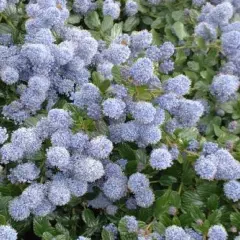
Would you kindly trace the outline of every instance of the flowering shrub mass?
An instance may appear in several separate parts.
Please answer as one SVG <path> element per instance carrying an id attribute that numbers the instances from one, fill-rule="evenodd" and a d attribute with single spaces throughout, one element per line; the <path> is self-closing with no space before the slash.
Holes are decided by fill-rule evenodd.
<path id="1" fill-rule="evenodd" d="M 0 0 L 0 240 L 34 239 L 53 240 L 211 240 L 240 240 L 240 60 L 240 0 L 69 0 Z"/>

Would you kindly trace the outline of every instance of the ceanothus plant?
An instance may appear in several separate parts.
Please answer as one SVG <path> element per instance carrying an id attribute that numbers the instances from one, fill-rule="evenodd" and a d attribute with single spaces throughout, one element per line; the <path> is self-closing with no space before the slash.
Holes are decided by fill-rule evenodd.
<path id="1" fill-rule="evenodd" d="M 129 0 L 125 1 L 111 0 L 96 1 L 92 0 L 44 0 L 26 1 L 2 0 L 0 4 L 0 113 L 0 239 L 12 240 L 34 238 L 33 234 L 42 239 L 87 240 L 91 239 L 168 240 L 212 240 L 239 239 L 240 161 L 239 147 L 240 119 L 239 102 L 240 52 L 240 5 L 237 0 Z"/>

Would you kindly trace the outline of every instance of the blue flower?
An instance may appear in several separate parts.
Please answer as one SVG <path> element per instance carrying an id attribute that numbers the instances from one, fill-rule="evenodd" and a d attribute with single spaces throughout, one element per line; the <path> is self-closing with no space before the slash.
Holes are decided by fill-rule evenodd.
<path id="1" fill-rule="evenodd" d="M 2 225 L 1 227 L 0 225 L 0 239 L 9 240 L 17 240 L 17 233 L 15 229 L 14 229 L 10 226 L 6 225 Z"/>
<path id="2" fill-rule="evenodd" d="M 88 148 L 88 152 L 91 156 L 99 159 L 103 159 L 108 157 L 109 156 L 113 149 L 113 145 L 111 141 L 104 136 L 99 136 L 95 138 L 94 138 L 91 140 Z"/>
<path id="3" fill-rule="evenodd" d="M 174 225 L 167 227 L 165 231 L 165 236 L 166 240 L 190 240 L 191 238 L 182 228 Z"/>
<path id="4" fill-rule="evenodd" d="M 150 159 L 150 163 L 151 167 L 158 170 L 162 170 L 167 168 L 171 166 L 173 164 L 172 160 L 173 161 L 172 157 L 168 150 L 160 148 L 156 149 L 155 149 L 151 152 Z"/>
<path id="5" fill-rule="evenodd" d="M 9 205 L 8 210 L 11 217 L 16 221 L 21 221 L 26 219 L 30 216 L 30 212 L 29 208 L 24 201 L 20 198 L 15 198 L 9 202 Z"/>
<path id="6" fill-rule="evenodd" d="M 71 197 L 71 193 L 66 183 L 63 181 L 54 180 L 49 184 L 48 191 L 48 198 L 52 204 L 56 205 L 57 206 L 62 206 L 66 204 L 70 201 Z"/>
<path id="7" fill-rule="evenodd" d="M 135 217 L 134 216 L 130 216 L 126 215 L 127 216 L 124 216 L 121 220 L 125 222 L 127 229 L 127 231 L 130 233 L 139 231 L 138 230 L 138 223 Z"/>
<path id="8" fill-rule="evenodd" d="M 139 58 L 132 66 L 130 69 L 130 74 L 133 79 L 134 83 L 137 85 L 142 85 L 147 84 L 153 75 L 153 64 L 151 60 L 147 58 Z"/>
<path id="9" fill-rule="evenodd" d="M 120 6 L 119 2 L 115 2 L 112 0 L 105 0 L 103 4 L 103 13 L 104 17 L 106 15 L 110 16 L 114 19 L 117 19 L 119 17 L 120 13 Z"/>
<path id="10" fill-rule="evenodd" d="M 126 195 L 127 191 L 127 178 L 124 176 L 120 177 L 112 177 L 108 178 L 106 182 L 104 183 L 103 187 L 103 191 L 104 193 L 110 200 L 115 201 L 120 199 Z"/>
<path id="11" fill-rule="evenodd" d="M 177 76 L 169 79 L 163 83 L 163 88 L 165 92 L 170 93 L 175 93 L 176 95 L 180 95 L 180 96 L 184 95 L 188 93 L 190 89 L 191 82 L 189 78 L 183 75 L 179 75 Z"/>
<path id="12" fill-rule="evenodd" d="M 70 155 L 66 148 L 56 146 L 58 147 L 50 147 L 47 151 L 47 160 L 48 164 L 52 167 L 56 167 L 62 170 L 68 166 L 70 162 Z"/>
<path id="13" fill-rule="evenodd" d="M 114 98 L 109 98 L 102 103 L 103 109 L 103 113 L 104 115 L 114 119 L 117 119 L 121 117 L 125 111 L 126 104 L 120 99 Z"/>
<path id="14" fill-rule="evenodd" d="M 142 101 L 138 101 L 140 102 L 135 103 L 133 107 L 132 114 L 136 121 L 140 123 L 145 124 L 151 123 L 154 119 L 156 113 L 156 109 L 154 107 L 151 103 Z"/>
<path id="15" fill-rule="evenodd" d="M 104 170 L 103 166 L 101 162 L 89 157 L 86 157 L 82 156 L 78 158 L 75 161 L 73 169 L 75 178 L 82 181 L 93 182 L 101 178 L 104 174 Z"/>
<path id="16" fill-rule="evenodd" d="M 138 5 L 135 1 L 129 0 L 128 0 L 125 5 L 125 14 L 128 16 L 134 16 L 138 11 Z"/>
<path id="17" fill-rule="evenodd" d="M 224 184 L 224 193 L 228 199 L 230 199 L 234 201 L 235 202 L 239 200 L 240 198 L 240 184 L 239 182 L 235 180 L 232 180 Z"/>
<path id="18" fill-rule="evenodd" d="M 211 227 L 210 228 L 208 232 L 208 234 L 209 240 L 217 240 L 215 239 L 222 240 L 226 240 L 228 235 L 225 229 L 222 225 L 215 225 Z"/>
<path id="19" fill-rule="evenodd" d="M 148 179 L 144 174 L 140 173 L 134 173 L 136 174 L 132 174 L 129 178 L 128 183 L 128 187 L 133 193 L 137 193 L 142 191 L 148 188 L 150 184 Z"/>
<path id="20" fill-rule="evenodd" d="M 153 191 L 149 188 L 147 188 L 143 190 L 136 193 L 135 192 L 135 197 L 137 205 L 143 208 L 147 208 L 151 206 L 153 203 L 155 199 L 155 197 Z"/>
<path id="21" fill-rule="evenodd" d="M 219 102 L 225 102 L 231 100 L 231 99 L 237 91 L 239 87 L 239 81 L 238 77 L 231 75 L 224 75 L 222 74 L 214 77 L 210 90 L 211 94 L 215 96 Z"/>

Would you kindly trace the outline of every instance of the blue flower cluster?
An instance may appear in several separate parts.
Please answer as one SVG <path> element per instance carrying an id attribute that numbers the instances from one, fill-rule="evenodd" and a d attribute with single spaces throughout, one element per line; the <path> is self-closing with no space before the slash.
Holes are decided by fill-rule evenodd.
<path id="1" fill-rule="evenodd" d="M 189 78 L 183 75 L 179 75 L 171 79 L 166 80 L 163 84 L 163 89 L 165 93 L 159 97 L 156 98 L 155 101 L 160 107 L 167 111 L 171 114 L 173 118 L 169 120 L 166 124 L 166 128 L 167 132 L 172 133 L 178 128 L 186 128 L 196 126 L 196 125 L 200 118 L 204 113 L 204 107 L 201 101 L 185 99 L 182 95 L 186 95 L 189 91 L 191 82 Z"/>
<path id="2" fill-rule="evenodd" d="M 222 51 L 228 60 L 217 75 L 213 79 L 212 83 L 210 87 L 210 93 L 215 97 L 218 102 L 226 102 L 234 99 L 238 90 L 239 86 L 239 78 L 240 74 L 239 69 L 239 57 L 240 50 L 239 46 L 240 34 L 239 21 L 232 21 L 235 13 L 239 11 L 239 6 L 238 1 L 212 1 L 215 5 L 215 6 L 207 2 L 202 8 L 201 14 L 199 17 L 199 23 L 195 29 L 195 34 L 200 37 L 209 42 L 214 42 L 219 36 L 221 39 Z"/>
<path id="3" fill-rule="evenodd" d="M 219 180 L 223 180 L 228 181 L 224 185 L 224 192 L 227 198 L 237 202 L 240 198 L 240 183 L 237 181 L 240 177 L 240 163 L 236 160 L 233 157 L 226 149 L 219 148 L 217 144 L 210 142 L 206 142 L 203 146 L 202 154 L 197 160 L 195 164 L 195 170 L 199 176 L 203 179 L 212 180 L 216 179 Z"/>
<path id="4" fill-rule="evenodd" d="M 130 176 L 128 182 L 128 188 L 129 188 L 131 192 L 133 192 L 135 196 L 136 204 L 137 205 L 141 207 L 146 208 L 152 205 L 155 199 L 153 191 L 150 189 L 150 185 L 149 181 L 145 175 L 140 173 L 135 173 Z"/>
<path id="5" fill-rule="evenodd" d="M 219 239 L 220 240 L 226 240 L 228 236 L 228 235 L 225 229 L 222 225 L 215 225 L 211 227 L 208 232 L 208 236 L 209 240 Z"/>
<path id="6" fill-rule="evenodd" d="M 150 208 L 161 193 L 154 194 L 155 185 L 150 184 L 151 177 L 159 177 L 163 170 L 172 171 L 168 169 L 185 161 L 185 155 L 189 154 L 197 158 L 193 166 L 198 176 L 205 180 L 225 180 L 223 190 L 226 198 L 234 202 L 240 201 L 240 164 L 231 153 L 235 143 L 231 140 L 224 142 L 226 149 L 206 138 L 187 136 L 189 140 L 181 139 L 193 132 L 197 134 L 211 131 L 200 120 L 203 115 L 211 116 L 213 106 L 218 117 L 213 121 L 219 122 L 222 116 L 226 117 L 227 133 L 238 133 L 238 116 L 231 117 L 234 121 L 228 122 L 227 118 L 230 111 L 225 104 L 238 98 L 240 70 L 240 23 L 236 22 L 234 14 L 240 11 L 239 0 L 211 0 L 211 4 L 204 0 L 192 0 L 192 5 L 201 11 L 193 32 L 198 44 L 203 39 L 207 46 L 220 50 L 217 39 L 221 39 L 221 57 L 228 60 L 219 71 L 206 71 L 213 79 L 206 78 L 206 96 L 200 91 L 192 97 L 199 85 L 193 72 L 181 71 L 177 60 L 181 51 L 169 39 L 175 40 L 175 36 L 161 39 L 160 43 L 155 39 L 159 29 L 152 31 L 143 28 L 153 19 L 160 4 L 175 1 L 149 0 L 141 2 L 132 0 L 121 1 L 109 0 L 100 1 L 90 0 L 75 0 L 70 4 L 65 0 L 33 0 L 26 3 L 25 36 L 21 43 L 16 45 L 10 40 L 0 46 L 0 75 L 4 88 L 10 91 L 16 88 L 16 95 L 6 99 L 6 105 L 1 107 L 2 116 L 16 124 L 11 134 L 8 128 L 0 127 L 0 163 L 3 167 L 5 176 L 0 180 L 15 185 L 23 185 L 21 194 L 9 202 L 8 211 L 13 221 L 23 221 L 32 215 L 43 217 L 55 212 L 61 207 L 71 202 L 72 198 L 81 198 L 81 204 L 105 213 L 109 219 L 116 219 L 111 216 L 121 216 L 127 232 L 135 236 L 140 240 L 203 240 L 201 233 L 189 228 L 185 228 L 168 223 L 163 236 L 153 230 L 151 224 L 145 229 L 141 229 L 141 223 L 133 216 L 118 214 L 122 210 L 137 211 L 141 208 Z M 117 32 L 123 22 L 114 23 L 109 35 L 105 35 L 103 23 L 112 24 L 111 20 L 121 21 L 125 18 L 132 21 L 137 21 L 146 8 L 152 11 L 151 15 L 145 18 L 138 31 L 126 32 L 127 24 L 123 24 L 123 33 Z M 222 225 L 212 225 L 205 234 L 209 240 L 225 240 L 229 236 Z M 92 24 L 100 25 L 99 19 L 105 19 L 101 26 L 95 27 L 90 31 L 66 23 L 72 11 L 78 17 L 83 19 L 85 27 Z M 0 226 L 0 239 L 13 240 L 17 239 L 17 232 L 9 226 Z M 136 156 L 134 161 L 123 159 L 120 147 L 129 146 Z M 184 14 L 175 10 L 170 19 L 192 17 L 196 12 L 185 9 Z M 165 212 L 175 221 L 181 209 L 171 204 Z M 118 228 L 112 223 L 102 227 L 118 240 Z M 0 13 L 18 2 L 11 0 L 1 0 Z M 35 114 L 36 124 L 29 127 L 28 123 Z M 209 50 L 198 49 L 199 56 Z M 87 240 L 87 237 L 79 236 L 77 240 Z M 213 104 L 208 104 L 213 96 L 215 100 Z M 205 76 L 205 71 L 200 70 L 201 77 Z M 203 220 L 199 219 L 196 225 L 201 225 Z M 135 171 L 130 169 L 136 162 Z M 72 113 L 63 109 L 72 109 Z M 178 43 L 184 45 L 185 40 Z M 216 124 L 213 131 L 217 132 Z"/>
<path id="7" fill-rule="evenodd" d="M 51 2 L 46 5 L 40 1 L 34 4 L 30 2 L 27 7 L 27 12 L 31 19 L 27 20 L 26 25 L 27 34 L 23 45 L 18 48 L 11 46 L 2 48 L 5 65 L 1 73 L 6 84 L 19 83 L 19 98 L 3 108 L 4 116 L 20 123 L 41 109 L 44 102 L 49 115 L 40 119 L 34 128 L 20 128 L 12 133 L 10 142 L 4 144 L 1 149 L 2 163 L 7 164 L 14 161 L 17 165 L 9 171 L 8 179 L 13 183 L 26 183 L 30 184 L 19 197 L 12 200 L 9 206 L 10 215 L 17 221 L 26 219 L 31 213 L 38 216 L 44 216 L 54 211 L 57 206 L 62 206 L 68 203 L 72 196 L 80 197 L 97 187 L 100 191 L 96 198 L 88 201 L 88 206 L 98 209 L 103 209 L 109 215 L 114 215 L 119 211 L 115 201 L 126 198 L 126 208 L 133 209 L 140 207 L 147 208 L 153 204 L 155 197 L 148 180 L 144 174 L 140 173 L 132 174 L 128 180 L 123 171 L 127 161 L 111 162 L 109 158 L 115 144 L 122 142 L 135 142 L 140 148 L 159 143 L 162 137 L 161 125 L 165 124 L 165 109 L 174 117 L 166 123 L 173 121 L 177 122 L 174 128 L 185 128 L 194 127 L 205 109 L 200 101 L 188 100 L 182 97 L 189 93 L 191 80 L 182 74 L 167 80 L 162 84 L 154 71 L 157 69 L 166 74 L 174 69 L 171 58 L 175 51 L 174 45 L 168 41 L 159 46 L 152 45 L 152 34 L 146 30 L 135 32 L 130 35 L 123 34 L 114 39 L 110 44 L 103 41 L 96 41 L 88 31 L 64 25 L 64 20 L 67 16 L 66 3 Z M 105 78 L 113 80 L 112 70 L 114 66 L 119 67 L 125 84 L 130 81 L 133 86 L 147 85 L 152 89 L 160 89 L 165 93 L 154 102 L 136 100 L 124 85 L 112 83 L 108 89 L 107 99 L 98 87 L 89 81 L 92 66 Z M 63 94 L 71 100 L 76 107 L 86 112 L 88 117 L 96 121 L 102 120 L 106 121 L 109 132 L 109 137 L 102 135 L 91 137 L 83 132 L 73 133 L 72 129 L 74 122 L 70 113 L 64 110 L 52 108 L 59 98 Z M 170 150 L 158 148 L 153 150 L 150 157 L 150 165 L 157 170 L 162 170 L 172 166 L 173 160 L 178 158 L 179 152 L 177 147 Z M 51 145 L 46 150 L 46 159 L 43 165 L 39 166 L 33 162 L 24 160 L 40 151 L 45 140 L 50 140 Z M 73 10 L 85 16 L 96 7 L 95 2 L 89 1 L 74 1 Z M 103 8 L 103 15 L 109 15 L 114 19 L 119 17 L 119 3 L 112 1 L 104 1 Z M 134 2 L 126 2 L 125 13 L 132 16 L 137 13 Z M 51 31 L 55 31 L 62 40 L 58 45 Z M 3 129 L 2 134 L 2 144 L 9 138 Z M 32 199 L 30 194 L 37 191 L 38 198 Z M 36 14 L 36 9 L 42 9 L 43 16 Z M 53 18 L 44 14 L 48 11 L 52 11 Z M 40 184 L 36 182 L 39 178 L 43 179 Z M 11 59 L 19 60 L 13 64 Z M 8 73 L 9 69 L 13 72 Z"/>
<path id="8" fill-rule="evenodd" d="M 23 45 L 17 47 L 13 45 L 9 46 L 1 46 L 0 53 L 1 51 L 1 69 L 0 74 L 3 82 L 7 84 L 19 83 L 25 86 L 21 92 L 19 100 L 15 100 L 9 105 L 4 106 L 3 111 L 4 116 L 18 122 L 22 122 L 32 114 L 41 109 L 43 102 L 48 101 L 47 109 L 50 109 L 58 99 L 58 94 L 64 94 L 68 96 L 75 91 L 75 87 L 81 86 L 89 81 L 90 73 L 87 68 L 91 63 L 94 56 L 98 50 L 98 43 L 91 35 L 88 31 L 78 29 L 78 28 L 66 26 L 63 22 L 68 18 L 69 14 L 65 1 L 57 1 L 53 0 L 46 4 L 46 1 L 38 1 L 35 3 L 29 3 L 26 8 L 29 19 L 26 23 L 26 32 L 25 41 Z M 60 44 L 55 43 L 56 39 L 51 31 L 55 31 L 62 40 Z"/>
<path id="9" fill-rule="evenodd" d="M 1 0 L 0 5 L 0 11 L 1 13 L 8 9 L 9 8 L 13 7 L 20 2 L 17 0 Z"/>
<path id="10" fill-rule="evenodd" d="M 10 162 L 18 162 L 17 166 L 11 169 L 8 178 L 12 183 L 31 183 L 28 187 L 24 189 L 21 195 L 10 202 L 9 208 L 9 212 L 14 220 L 19 221 L 27 218 L 31 213 L 38 216 L 44 216 L 55 210 L 56 206 L 61 206 L 67 204 L 73 196 L 79 197 L 84 195 L 88 190 L 88 183 L 91 183 L 103 177 L 105 173 L 105 169 L 101 160 L 107 158 L 111 154 L 113 147 L 112 142 L 105 136 L 99 136 L 89 139 L 88 135 L 82 132 L 74 134 L 71 130 L 72 120 L 71 116 L 67 111 L 60 109 L 53 109 L 48 112 L 48 117 L 40 119 L 34 128 L 19 128 L 11 134 L 10 143 L 5 143 L 1 149 L 1 163 L 7 164 Z M 114 167 L 106 165 L 106 173 L 109 177 L 103 187 L 103 191 L 110 199 L 115 200 L 123 196 L 126 192 L 127 182 L 126 178 L 123 174 L 119 165 L 115 164 L 119 173 L 119 178 L 115 177 Z M 47 139 L 51 139 L 52 145 L 46 151 L 46 160 L 43 161 L 44 164 L 39 167 L 31 161 L 31 157 L 40 150 L 42 143 Z M 40 177 L 43 179 L 41 184 L 36 182 Z M 116 197 L 117 191 L 120 191 L 118 196 Z"/>

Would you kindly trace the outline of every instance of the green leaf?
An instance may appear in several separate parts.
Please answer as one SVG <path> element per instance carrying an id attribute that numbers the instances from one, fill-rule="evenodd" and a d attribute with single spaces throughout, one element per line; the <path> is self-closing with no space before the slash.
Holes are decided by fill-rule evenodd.
<path id="1" fill-rule="evenodd" d="M 176 21 L 180 21 L 184 14 L 185 13 L 181 10 L 177 11 L 173 11 L 171 15 L 172 15 L 172 18 Z"/>
<path id="2" fill-rule="evenodd" d="M 202 199 L 206 199 L 208 198 L 214 194 L 218 195 L 220 194 L 220 190 L 217 185 L 216 182 L 210 182 L 208 181 L 198 185 L 197 188 L 197 192 Z"/>
<path id="3" fill-rule="evenodd" d="M 232 226 L 234 226 L 238 228 L 239 230 L 240 226 L 240 213 L 232 213 L 230 216 L 230 218 Z"/>
<path id="4" fill-rule="evenodd" d="M 7 19 L 12 19 L 10 20 L 14 23 L 15 27 L 18 23 L 20 19 L 18 18 L 20 18 L 20 14 L 18 13 L 21 13 L 16 11 L 19 10 L 19 8 L 17 9 L 15 5 L 14 4 L 10 4 L 10 6 L 9 4 L 5 10 L 4 9 L 4 14 L 9 18 Z"/>
<path id="5" fill-rule="evenodd" d="M 181 226 L 181 224 L 180 219 L 176 216 L 174 216 L 172 220 L 172 224 L 174 225 Z"/>
<path id="6" fill-rule="evenodd" d="M 69 236 L 69 232 L 62 224 L 58 223 L 55 225 L 55 227 L 56 229 L 59 234 L 64 234 L 65 236 Z"/>
<path id="7" fill-rule="evenodd" d="M 159 46 L 161 43 L 160 32 L 159 34 L 156 30 L 152 29 L 151 31 L 153 40 L 152 43 L 154 45 L 155 45 Z"/>
<path id="8" fill-rule="evenodd" d="M 220 210 L 217 210 L 215 211 L 211 214 L 208 216 L 208 221 L 209 221 L 211 225 L 215 225 L 221 223 L 221 218 L 222 214 Z"/>
<path id="9" fill-rule="evenodd" d="M 230 141 L 234 143 L 238 142 L 239 141 L 239 137 L 234 134 L 229 133 L 225 132 L 226 133 L 222 135 L 218 138 L 218 142 L 224 144 L 228 141 Z"/>
<path id="10" fill-rule="evenodd" d="M 166 228 L 163 223 L 162 223 L 159 221 L 154 221 L 153 226 L 153 230 L 159 233 L 160 234 L 164 234 Z"/>
<path id="11" fill-rule="evenodd" d="M 168 215 L 170 214 L 167 213 L 160 215 L 158 219 L 163 225 L 167 227 L 168 226 L 172 225 L 172 218 Z"/>
<path id="12" fill-rule="evenodd" d="M 91 29 L 99 28 L 101 24 L 98 13 L 95 11 L 91 12 L 84 18 L 84 20 L 85 24 Z"/>
<path id="13" fill-rule="evenodd" d="M 90 237 L 96 233 L 94 232 L 98 232 L 97 231 L 99 232 L 99 225 L 98 227 L 97 225 L 93 227 L 89 227 L 84 231 L 83 235 L 86 236 Z"/>
<path id="14" fill-rule="evenodd" d="M 75 105 L 71 103 L 66 103 L 65 105 L 64 103 L 63 109 L 66 110 L 70 111 L 73 115 L 80 116 L 82 112 L 81 112 L 82 110 Z"/>
<path id="15" fill-rule="evenodd" d="M 147 25 L 151 25 L 153 21 L 153 19 L 152 18 L 148 16 L 144 16 L 142 19 L 142 22 Z"/>
<path id="16" fill-rule="evenodd" d="M 185 210 L 187 210 L 192 206 L 200 207 L 203 206 L 204 203 L 203 203 L 201 198 L 200 197 L 196 192 L 191 191 L 188 191 L 184 192 L 184 193 L 182 197 L 182 208 Z"/>
<path id="17" fill-rule="evenodd" d="M 176 53 L 176 58 L 175 62 L 177 65 L 181 65 L 182 64 L 186 61 L 187 57 L 184 51 L 184 49 L 178 49 Z"/>
<path id="18" fill-rule="evenodd" d="M 206 50 L 206 43 L 204 39 L 200 37 L 199 37 L 197 38 L 196 39 L 196 43 L 199 48 L 203 50 Z"/>
<path id="19" fill-rule="evenodd" d="M 0 23 L 0 34 L 6 34 L 10 33 L 10 35 L 13 31 L 13 30 L 8 24 L 4 23 Z"/>
<path id="20" fill-rule="evenodd" d="M 45 115 L 43 114 L 40 114 L 36 115 L 37 116 L 27 118 L 24 122 L 23 125 L 27 127 L 35 127 L 39 120 L 43 117 L 45 117 Z"/>
<path id="21" fill-rule="evenodd" d="M 154 213 L 157 218 L 160 214 L 162 214 L 167 211 L 169 207 L 169 203 L 171 195 L 171 190 L 167 190 L 162 196 L 155 201 L 154 209 Z"/>
<path id="22" fill-rule="evenodd" d="M 213 123 L 219 126 L 219 124 L 220 126 L 222 121 L 221 117 L 216 116 L 216 118 L 215 116 L 212 120 L 212 124 Z"/>
<path id="23" fill-rule="evenodd" d="M 21 193 L 22 192 L 19 185 L 7 184 L 3 184 L 5 185 L 0 185 L 0 192 L 2 195 L 3 196 L 19 196 Z"/>
<path id="24" fill-rule="evenodd" d="M 107 89 L 108 89 L 111 84 L 112 83 L 108 80 L 103 81 L 100 85 L 99 88 L 103 94 L 104 93 L 105 93 Z"/>
<path id="25" fill-rule="evenodd" d="M 145 7 L 141 2 L 141 1 L 138 0 L 136 1 L 138 4 L 138 11 L 141 13 L 146 13 L 150 10 L 149 9 L 146 5 Z"/>
<path id="26" fill-rule="evenodd" d="M 16 222 L 11 220 L 10 222 L 10 217 L 8 220 L 13 228 L 17 231 L 19 235 L 23 235 L 24 234 L 28 231 L 29 231 L 30 228 L 32 228 L 32 219 L 28 219 L 23 221 L 20 221 Z"/>
<path id="27" fill-rule="evenodd" d="M 139 18 L 135 16 L 130 16 L 132 17 L 128 17 L 126 21 L 124 22 L 123 29 L 124 31 L 129 32 L 136 28 L 136 27 L 140 22 Z"/>
<path id="28" fill-rule="evenodd" d="M 137 234 L 135 233 L 123 233 L 121 234 L 120 232 L 120 239 L 123 240 L 137 240 Z"/>
<path id="29" fill-rule="evenodd" d="M 176 178 L 172 176 L 166 175 L 162 175 L 164 176 L 161 176 L 159 181 L 161 185 L 166 186 L 170 186 L 175 183 L 177 182 L 177 178 Z"/>
<path id="30" fill-rule="evenodd" d="M 147 224 L 146 223 L 142 221 L 138 221 L 138 227 L 139 229 L 143 229 L 147 227 Z"/>
<path id="31" fill-rule="evenodd" d="M 105 32 L 109 30 L 113 27 L 113 19 L 112 17 L 107 15 L 106 17 L 105 15 L 101 25 L 101 29 L 104 33 Z"/>
<path id="32" fill-rule="evenodd" d="M 151 28 L 154 29 L 160 29 L 164 27 L 164 22 L 162 21 L 162 17 L 157 17 L 159 18 L 155 18 L 157 19 L 153 21 L 151 25 Z"/>
<path id="33" fill-rule="evenodd" d="M 181 204 L 181 198 L 179 193 L 175 191 L 172 191 L 170 195 L 170 197 L 169 201 L 170 205 L 177 207 L 175 208 L 180 208 Z"/>
<path id="34" fill-rule="evenodd" d="M 189 128 L 182 130 L 181 131 L 178 135 L 180 139 L 181 138 L 184 141 L 190 142 L 188 141 L 195 139 L 196 139 L 199 133 L 198 132 L 197 128 L 191 127 L 193 128 Z"/>
<path id="35" fill-rule="evenodd" d="M 94 71 L 92 74 L 92 78 L 94 85 L 96 85 L 98 88 L 104 80 L 105 80 L 103 76 L 99 73 Z"/>
<path id="36" fill-rule="evenodd" d="M 220 129 L 220 127 L 214 124 L 213 125 L 214 131 L 216 136 L 219 137 L 221 137 L 225 135 L 225 132 Z"/>
<path id="37" fill-rule="evenodd" d="M 108 133 L 108 127 L 105 121 L 101 120 L 97 121 L 96 122 L 96 128 L 100 136 L 101 135 L 107 135 Z"/>
<path id="38" fill-rule="evenodd" d="M 192 71 L 185 70 L 184 73 L 191 79 L 195 81 L 198 81 L 199 77 L 198 74 Z M 194 66 L 189 66 L 192 67 Z"/>
<path id="39" fill-rule="evenodd" d="M 202 81 L 197 81 L 194 85 L 193 89 L 195 90 L 199 90 L 204 93 L 207 93 L 209 89 L 209 85 Z"/>
<path id="40" fill-rule="evenodd" d="M 148 161 L 147 162 L 148 157 L 145 149 L 137 149 L 135 152 L 137 162 L 142 163 L 140 164 L 146 165 Z"/>
<path id="41" fill-rule="evenodd" d="M 0 225 L 6 225 L 7 221 L 6 222 L 6 217 L 4 215 L 0 215 Z"/>
<path id="42" fill-rule="evenodd" d="M 192 218 L 190 214 L 191 213 L 187 213 L 185 214 L 181 214 L 179 217 L 180 223 L 181 221 L 182 226 L 185 226 L 190 225 L 188 226 L 192 225 Z"/>
<path id="43" fill-rule="evenodd" d="M 102 240 L 114 240 L 115 238 L 113 233 L 109 231 L 107 231 L 107 230 L 103 228 L 102 232 L 101 233 Z"/>
<path id="44" fill-rule="evenodd" d="M 97 40 L 101 40 L 102 39 L 101 35 L 99 31 L 90 30 L 88 31 L 92 34 L 90 35 Z"/>
<path id="45" fill-rule="evenodd" d="M 200 14 L 198 10 L 194 9 L 191 9 L 190 12 L 190 17 L 192 22 L 196 23 L 197 19 L 198 19 L 199 15 Z"/>
<path id="46" fill-rule="evenodd" d="M 207 220 L 206 219 L 202 225 L 192 224 L 193 227 L 196 231 L 201 232 L 205 235 L 207 235 L 208 231 L 208 228 L 209 230 L 211 224 L 209 224 L 211 223 Z"/>
<path id="47" fill-rule="evenodd" d="M 56 232 L 54 228 L 51 225 L 49 221 L 46 217 L 35 217 L 33 221 L 33 229 L 34 233 L 39 237 L 42 237 L 45 231 L 46 232 L 53 234 Z"/>
<path id="48" fill-rule="evenodd" d="M 44 232 L 42 236 L 42 240 L 50 240 L 54 239 L 54 237 L 51 233 L 47 232 Z"/>
<path id="49" fill-rule="evenodd" d="M 9 201 L 13 198 L 12 197 L 8 196 L 5 197 L 0 195 L 0 214 L 4 216 L 7 216 L 8 214 L 8 205 Z"/>
<path id="50" fill-rule="evenodd" d="M 82 217 L 83 221 L 88 225 L 86 226 L 92 227 L 96 226 L 97 222 L 97 220 L 94 215 L 93 211 L 89 209 L 84 209 L 82 213 Z"/>
<path id="51" fill-rule="evenodd" d="M 172 27 L 172 28 L 174 32 L 180 41 L 181 40 L 182 40 L 189 36 L 185 29 L 184 24 L 181 22 L 178 21 L 174 23 Z"/>
<path id="52" fill-rule="evenodd" d="M 136 160 L 136 156 L 134 151 L 128 144 L 124 143 L 120 144 L 119 144 L 117 148 L 119 153 L 122 158 L 129 160 L 129 161 Z"/>
<path id="53" fill-rule="evenodd" d="M 216 210 L 218 208 L 219 202 L 219 197 L 215 194 L 211 195 L 208 199 L 207 203 L 207 207 L 212 210 Z"/>
<path id="54" fill-rule="evenodd" d="M 128 161 L 128 163 L 126 165 L 125 173 L 128 175 L 130 175 L 136 172 L 137 172 L 138 162 L 135 160 L 130 160 L 132 161 Z"/>
<path id="55" fill-rule="evenodd" d="M 231 102 L 228 102 L 224 103 L 220 105 L 220 109 L 224 110 L 226 113 L 231 113 L 229 114 L 233 113 L 234 109 L 233 108 L 233 104 L 232 106 Z"/>
<path id="56" fill-rule="evenodd" d="M 150 92 L 149 89 L 147 86 L 134 86 L 136 87 L 132 88 L 132 92 L 137 100 L 139 100 L 150 101 L 152 98 L 151 90 Z"/>
<path id="57" fill-rule="evenodd" d="M 68 238 L 64 235 L 59 235 L 55 237 L 54 238 L 54 239 L 59 240 L 67 240 Z"/>
<path id="58" fill-rule="evenodd" d="M 217 64 L 218 57 L 219 53 L 219 51 L 220 50 L 216 49 L 213 48 L 209 50 L 206 56 L 208 57 L 206 58 L 205 59 L 204 64 L 206 65 L 204 66 L 211 67 Z"/>
<path id="59" fill-rule="evenodd" d="M 122 34 L 123 24 L 122 22 L 118 23 L 115 23 L 112 29 L 111 30 L 111 40 L 113 40 L 117 38 L 118 36 Z"/>
<path id="60" fill-rule="evenodd" d="M 189 157 L 184 161 L 183 162 L 183 169 L 182 176 L 181 180 L 183 184 L 189 186 L 187 185 L 191 185 L 195 176 L 196 176 L 194 171 L 191 165 L 191 163 Z"/>
<path id="61" fill-rule="evenodd" d="M 153 211 L 152 207 L 148 207 L 150 208 L 140 208 L 140 210 L 138 212 L 137 219 L 141 221 L 148 222 L 148 220 L 152 218 Z"/>
<path id="62" fill-rule="evenodd" d="M 74 24 L 72 25 L 76 24 L 80 23 L 80 22 L 82 18 L 79 14 L 70 14 L 69 18 L 67 20 L 69 24 Z"/>
<path id="63" fill-rule="evenodd" d="M 123 83 L 123 77 L 122 79 L 121 72 L 119 66 L 113 66 L 112 71 L 113 79 L 117 82 L 115 83 L 121 84 L 122 81 Z"/>
<path id="64" fill-rule="evenodd" d="M 189 61 L 187 64 L 190 70 L 197 72 L 200 70 L 200 66 L 198 62 L 193 61 Z"/>
<path id="65" fill-rule="evenodd" d="M 193 220 L 196 221 L 200 219 L 203 220 L 205 220 L 205 214 L 203 212 L 198 206 L 193 205 L 189 208 L 188 209 L 188 210 Z"/>

